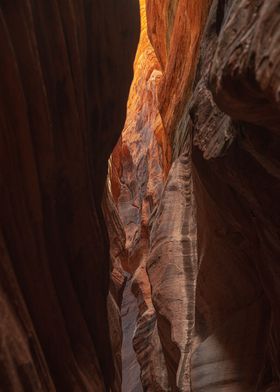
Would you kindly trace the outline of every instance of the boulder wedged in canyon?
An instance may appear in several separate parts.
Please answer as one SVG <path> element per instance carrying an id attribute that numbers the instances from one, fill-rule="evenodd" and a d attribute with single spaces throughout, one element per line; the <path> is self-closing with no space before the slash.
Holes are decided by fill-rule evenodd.
<path id="1" fill-rule="evenodd" d="M 0 340 L 0 389 L 6 391 L 91 391 L 119 390 L 120 380 L 115 382 L 114 369 L 107 310 L 107 297 L 109 286 L 109 246 L 101 209 L 101 203 L 107 171 L 107 161 L 125 120 L 126 103 L 133 72 L 132 68 L 139 32 L 139 6 L 137 1 L 73 1 L 24 1 L 2 1 L 0 7 L 0 45 L 1 49 L 0 74 L 0 117 L 1 121 L 0 142 L 0 221 L 1 260 L 0 265 L 0 295 L 1 317 Z"/>

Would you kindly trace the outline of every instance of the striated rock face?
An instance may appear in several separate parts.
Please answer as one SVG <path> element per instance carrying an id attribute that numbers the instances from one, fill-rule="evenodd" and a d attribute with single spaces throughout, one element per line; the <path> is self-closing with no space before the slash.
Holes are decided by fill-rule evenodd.
<path id="1" fill-rule="evenodd" d="M 123 126 L 128 92 L 132 76 L 132 65 L 138 37 L 138 5 L 137 1 L 72 1 L 21 1 L 2 1 L 0 7 L 0 43 L 1 51 L 0 74 L 0 138 L 0 309 L 1 313 L 0 334 L 0 389 L 6 391 L 91 391 L 120 390 L 120 370 L 113 358 L 110 340 L 107 306 L 109 259 L 109 246 L 101 211 L 101 202 L 107 170 L 107 160 Z M 117 319 L 116 298 L 111 294 L 108 300 L 111 308 L 110 318 Z M 115 341 L 113 347 L 115 352 L 120 344 Z"/>
<path id="2" fill-rule="evenodd" d="M 120 391 L 122 383 L 122 343 L 122 334 L 121 315 L 122 299 L 126 281 L 122 265 L 127 259 L 127 252 L 125 246 L 125 235 L 124 230 L 114 203 L 112 199 L 109 182 L 107 182 L 104 192 L 102 207 L 106 225 L 110 241 L 110 261 L 111 259 L 109 294 L 107 298 L 107 306 L 109 321 L 109 325 L 113 354 L 114 366 L 115 370 L 114 389 L 116 391 Z"/>
<path id="3" fill-rule="evenodd" d="M 197 76 L 197 85 L 192 99 L 190 113 L 193 128 L 195 148 L 193 154 L 195 186 L 195 193 L 197 200 L 197 229 L 199 265 L 196 300 L 196 334 L 200 341 L 192 356 L 192 387 L 194 391 L 204 389 L 209 391 L 214 385 L 217 391 L 225 386 L 231 391 L 262 391 L 279 389 L 279 292 L 277 283 L 279 247 L 279 207 L 278 202 L 280 186 L 276 168 L 279 164 L 279 98 L 278 94 L 280 81 L 279 65 L 280 55 L 279 51 L 280 35 L 275 27 L 280 21 L 279 2 L 264 2 L 234 1 L 226 4 L 214 2 L 202 43 L 200 66 Z M 210 47 L 216 50 L 210 56 Z"/>
<path id="4" fill-rule="evenodd" d="M 208 12 L 209 6 L 212 0 L 199 0 L 195 1 L 175 0 L 147 0 L 147 15 L 149 36 L 158 58 L 162 66 L 163 74 L 158 91 L 159 109 L 165 127 L 165 131 L 171 138 L 179 124 L 179 120 L 184 112 L 187 100 L 190 94 L 194 74 L 196 68 L 197 54 L 199 46 L 199 40 Z"/>
<path id="5" fill-rule="evenodd" d="M 141 22 L 140 43 L 134 60 L 138 34 L 138 1 L 47 1 L 1 1 L 0 9 L 1 49 L 0 76 L 0 311 L 0 390 L 8 391 L 173 392 L 278 392 L 280 388 L 280 294 L 279 290 L 280 222 L 280 153 L 280 0 L 140 0 Z M 134 61 L 134 78 L 129 92 Z"/>
<path id="6" fill-rule="evenodd" d="M 137 322 L 131 327 L 134 331 L 134 346 L 141 369 L 141 381 L 145 391 L 194 391 L 264 392 L 280 390 L 279 335 L 279 273 L 280 237 L 279 184 L 280 42 L 280 2 L 259 0 L 169 1 L 146 0 L 148 41 L 144 25 L 135 64 L 135 77 L 130 94 L 127 121 L 121 138 L 113 154 L 111 175 L 112 191 L 126 234 L 127 261 L 122 266 L 132 274 L 132 290 L 138 301 L 139 314 Z M 166 146 L 161 154 L 157 153 L 159 146 Z"/>
<path id="7" fill-rule="evenodd" d="M 183 175 L 184 168 L 189 171 L 189 165 L 186 156 L 175 170 L 177 179 L 172 180 L 163 193 L 164 187 L 170 166 L 170 139 L 172 132 L 166 132 L 159 111 L 162 110 L 164 90 L 169 89 L 168 84 L 176 90 L 172 82 L 180 83 L 181 95 L 173 101 L 168 116 L 175 110 L 181 112 L 182 96 L 187 96 L 190 88 L 190 82 L 184 75 L 192 76 L 196 61 L 197 43 L 207 8 L 207 3 L 191 8 L 194 13 L 192 19 L 187 28 L 193 35 L 190 40 L 188 36 L 185 43 L 179 41 L 186 35 L 186 25 L 179 16 L 182 11 L 186 16 L 188 6 L 182 2 L 177 2 L 178 10 L 172 2 L 163 5 L 156 2 L 147 2 L 148 31 L 150 39 L 147 34 L 145 1 L 141 3 L 141 14 L 142 24 L 140 41 L 134 65 L 135 73 L 129 97 L 127 118 L 125 126 L 118 144 L 113 153 L 110 176 L 113 195 L 125 230 L 128 259 L 123 265 L 126 270 L 132 274 L 132 290 L 137 299 L 139 311 L 137 323 L 130 323 L 130 329 L 123 331 L 125 335 L 134 333 L 134 346 L 141 369 L 141 381 L 145 390 L 158 391 L 168 390 L 176 388 L 176 374 L 180 360 L 182 371 L 181 378 L 186 379 L 184 365 L 190 340 L 188 333 L 188 325 L 192 320 L 182 323 L 182 317 L 190 313 L 187 302 L 187 296 L 194 298 L 194 283 L 186 284 L 179 250 L 181 238 L 177 238 L 185 218 L 184 192 L 178 201 L 173 188 Z M 161 261 L 159 269 L 155 266 L 160 257 L 157 251 L 159 241 L 161 246 L 160 251 L 165 251 L 165 261 Z M 153 36 L 155 29 L 161 31 L 168 28 L 164 42 L 158 32 Z M 180 77 L 174 73 L 174 68 L 184 66 Z M 186 64 L 182 62 L 187 53 L 194 54 Z M 165 195 L 170 186 L 170 199 Z M 162 16 L 171 19 L 163 23 Z M 174 62 L 176 51 L 180 57 Z M 166 98 L 171 102 L 169 94 L 173 94 L 170 90 Z M 179 186 L 178 193 L 185 188 Z M 192 221 L 188 225 L 194 230 Z M 193 22 L 195 29 L 189 28 Z M 129 364 L 127 372 L 132 372 Z M 190 202 L 187 211 L 193 206 Z M 187 178 L 186 187 L 190 184 Z M 175 216 L 182 221 L 180 224 Z M 173 259 L 178 256 L 178 262 Z"/>
<path id="8" fill-rule="evenodd" d="M 123 298 L 121 310 L 122 324 L 123 339 L 122 346 L 122 391 L 143 392 L 142 384 L 140 380 L 140 367 L 133 346 L 133 336 L 137 320 L 138 312 L 138 307 L 136 298 L 132 292 L 131 287 L 132 281 L 130 275 L 126 274 L 127 278 L 125 288 L 123 294 Z"/>
<path id="9" fill-rule="evenodd" d="M 162 75 L 158 61 L 147 34 L 145 1 L 141 1 L 141 35 L 134 65 L 134 78 L 129 97 L 126 123 L 120 139 L 112 155 L 110 175 L 112 193 L 125 230 L 127 258 L 122 264 L 126 272 L 132 275 L 127 284 L 124 295 L 123 306 L 123 331 L 124 335 L 123 356 L 123 373 L 126 380 L 124 390 L 130 391 L 142 390 L 139 378 L 139 370 L 136 366 L 131 339 L 133 343 L 141 369 L 141 379 L 144 389 L 153 386 L 154 392 L 162 390 L 162 385 L 167 385 L 165 363 L 157 330 L 155 312 L 151 299 L 151 289 L 146 270 L 146 262 L 149 245 L 149 221 L 154 208 L 158 203 L 168 171 L 170 162 L 170 150 L 168 139 L 165 135 L 158 109 L 157 94 L 157 87 Z"/>

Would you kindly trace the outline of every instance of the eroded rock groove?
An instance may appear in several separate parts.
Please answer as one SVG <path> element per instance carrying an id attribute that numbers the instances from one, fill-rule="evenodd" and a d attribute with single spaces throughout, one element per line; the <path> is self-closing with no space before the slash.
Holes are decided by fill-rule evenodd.
<path id="1" fill-rule="evenodd" d="M 112 195 L 124 229 L 126 256 L 122 267 L 132 275 L 132 291 L 138 303 L 138 316 L 134 330 L 133 345 L 141 370 L 141 381 L 144 391 L 214 391 L 279 391 L 279 292 L 277 283 L 279 250 L 279 145 L 280 31 L 276 26 L 280 21 L 279 2 L 251 1 L 167 1 L 141 0 L 141 35 L 134 66 L 134 78 L 129 97 L 126 124 L 111 158 L 110 182 Z M 123 386 L 123 392 L 130 392 L 129 386 Z"/>
<path id="2" fill-rule="evenodd" d="M 280 161 L 280 0 L 41 0 L 2 0 L 0 6 L 0 391 L 7 392 L 267 392 L 280 392 Z"/>

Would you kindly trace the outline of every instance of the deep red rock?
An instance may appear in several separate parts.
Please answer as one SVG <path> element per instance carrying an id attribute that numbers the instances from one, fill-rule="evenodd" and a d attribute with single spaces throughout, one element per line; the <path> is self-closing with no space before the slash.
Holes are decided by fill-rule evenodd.
<path id="1" fill-rule="evenodd" d="M 107 172 L 107 160 L 118 137 L 125 118 L 125 107 L 132 74 L 132 65 L 139 27 L 137 1 L 120 1 L 117 6 L 114 1 L 50 1 L 44 2 L 26 0 L 22 1 L 2 1 L 0 7 L 0 44 L 1 50 L 0 73 L 0 116 L 1 120 L 0 143 L 0 174 L 1 302 L 1 341 L 0 390 L 27 391 L 104 391 L 114 384 L 114 371 L 107 312 L 107 297 L 109 282 L 109 246 L 100 206 Z"/>

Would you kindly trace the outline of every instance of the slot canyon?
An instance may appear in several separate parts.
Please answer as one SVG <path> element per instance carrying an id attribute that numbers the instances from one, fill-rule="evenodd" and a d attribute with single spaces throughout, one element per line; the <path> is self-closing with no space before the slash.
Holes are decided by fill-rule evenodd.
<path id="1" fill-rule="evenodd" d="M 280 392 L 280 0 L 1 0 L 0 6 L 0 392 Z"/>

